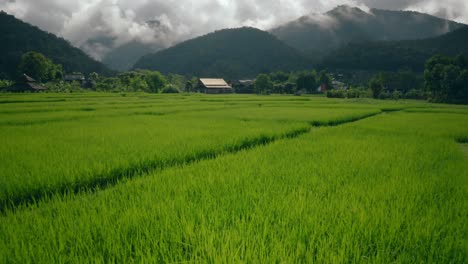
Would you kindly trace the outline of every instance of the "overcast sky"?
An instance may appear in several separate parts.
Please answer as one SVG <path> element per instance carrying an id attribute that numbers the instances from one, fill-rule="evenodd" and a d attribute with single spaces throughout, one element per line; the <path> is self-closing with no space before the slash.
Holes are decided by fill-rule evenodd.
<path id="1" fill-rule="evenodd" d="M 99 58 L 112 47 L 120 45 L 134 39 L 149 43 L 156 43 L 162 46 L 169 46 L 176 42 L 207 33 L 218 29 L 243 26 L 251 26 L 263 29 L 269 29 L 277 25 L 297 18 L 306 14 L 323 13 L 341 4 L 346 4 L 363 8 L 376 8 L 398 10 L 414 10 L 448 18 L 460 22 L 468 24 L 468 0 L 286 0 L 151 0 L 0 0 L 0 9 L 21 19 L 48 31 L 63 37 L 76 46 L 83 48 L 94 57 Z M 153 23 L 151 27 L 146 21 L 159 21 L 161 24 Z"/>

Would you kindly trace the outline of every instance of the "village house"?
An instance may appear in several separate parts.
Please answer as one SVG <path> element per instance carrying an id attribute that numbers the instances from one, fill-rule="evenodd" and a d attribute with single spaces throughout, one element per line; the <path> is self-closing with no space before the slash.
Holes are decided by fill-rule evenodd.
<path id="1" fill-rule="evenodd" d="M 64 77 L 64 81 L 67 82 L 74 82 L 76 81 L 80 83 L 80 84 L 84 84 L 86 80 L 85 76 L 82 73 L 78 72 L 74 72 L 70 74 L 66 74 Z"/>
<path id="2" fill-rule="evenodd" d="M 332 87 L 335 89 L 342 90 L 346 90 L 350 87 L 344 83 L 337 80 L 332 80 Z"/>
<path id="3" fill-rule="evenodd" d="M 23 74 L 22 78 L 16 83 L 15 84 L 11 86 L 6 88 L 6 91 L 11 92 L 38 92 L 47 90 L 48 89 L 44 87 L 39 84 L 36 80 L 25 74 Z"/>
<path id="4" fill-rule="evenodd" d="M 197 90 L 204 93 L 209 94 L 224 94 L 233 93 L 233 90 L 231 86 L 227 84 L 225 80 L 221 79 L 216 79 L 202 78 L 200 79 L 199 80 Z"/>
<path id="5" fill-rule="evenodd" d="M 328 91 L 329 90 L 329 86 L 328 85 L 324 83 L 325 84 L 321 84 L 317 89 L 317 92 L 320 93 L 324 93 Z"/>

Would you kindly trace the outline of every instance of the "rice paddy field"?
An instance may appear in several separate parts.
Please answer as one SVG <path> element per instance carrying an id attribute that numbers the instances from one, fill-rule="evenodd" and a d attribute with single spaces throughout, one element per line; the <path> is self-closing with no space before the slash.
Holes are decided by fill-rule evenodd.
<path id="1" fill-rule="evenodd" d="M 228 96 L 121 94 L 84 93 L 80 94 L 0 94 L 0 263 L 468 263 L 468 107 L 425 103 L 421 101 L 379 101 L 367 99 L 346 100 L 316 97 L 232 95 Z"/>

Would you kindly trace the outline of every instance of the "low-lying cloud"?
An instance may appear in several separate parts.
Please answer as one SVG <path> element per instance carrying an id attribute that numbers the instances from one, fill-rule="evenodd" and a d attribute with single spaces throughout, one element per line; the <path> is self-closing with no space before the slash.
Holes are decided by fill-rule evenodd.
<path id="1" fill-rule="evenodd" d="M 165 47 L 189 38 L 224 28 L 251 26 L 263 29 L 268 29 L 307 14 L 322 13 L 331 9 L 338 5 L 345 4 L 363 8 L 372 7 L 388 9 L 414 10 L 449 18 L 461 22 L 468 23 L 468 3 L 464 0 L 447 0 L 442 2 L 435 0 L 397 0 L 393 1 L 381 0 L 268 0 L 200 0 L 196 1 L 188 0 L 88 0 L 73 1 L 52 0 L 0 0 L 0 9 L 43 29 L 63 37 L 76 46 L 82 48 L 89 54 L 98 59 L 114 48 L 133 40 Z"/>

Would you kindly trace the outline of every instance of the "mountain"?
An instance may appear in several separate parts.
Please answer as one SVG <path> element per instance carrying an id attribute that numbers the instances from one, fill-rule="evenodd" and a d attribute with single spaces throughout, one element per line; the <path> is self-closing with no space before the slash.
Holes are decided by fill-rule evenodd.
<path id="1" fill-rule="evenodd" d="M 61 64 L 66 72 L 81 72 L 85 73 L 96 72 L 100 74 L 112 74 L 112 71 L 101 63 L 92 59 L 81 50 L 74 47 L 65 40 L 47 32 L 43 31 L 36 27 L 17 19 L 13 16 L 1 11 L 0 14 L 0 34 L 1 38 L 0 45 L 1 54 L 0 59 L 0 78 L 14 79 L 17 74 L 17 67 L 23 54 L 30 51 L 34 51 L 39 52 L 51 59 L 54 63 Z"/>
<path id="2" fill-rule="evenodd" d="M 132 41 L 118 47 L 107 54 L 106 54 L 102 60 L 104 64 L 114 70 L 122 71 L 126 71 L 131 69 L 134 64 L 143 56 L 148 54 L 153 53 L 161 49 L 162 47 L 155 46 L 154 44 L 144 44 L 140 42 L 136 41 Z"/>
<path id="3" fill-rule="evenodd" d="M 135 64 L 134 68 L 158 70 L 164 73 L 175 73 L 189 75 L 208 77 L 241 78 L 250 78 L 254 77 L 259 73 L 280 70 L 294 70 L 306 68 L 310 65 L 301 53 L 285 44 L 269 33 L 253 28 L 245 28 L 227 29 L 218 31 L 184 42 L 165 50 L 149 55 L 143 57 Z"/>
<path id="4" fill-rule="evenodd" d="M 286 24 L 273 29 L 270 32 L 291 46 L 313 57 L 320 57 L 331 51 L 352 42 L 387 41 L 423 39 L 438 36 L 464 26 L 458 23 L 435 17 L 430 15 L 408 11 L 392 11 L 375 9 L 371 9 L 367 12 L 355 7 L 351 7 L 343 5 L 336 8 L 324 14 L 318 15 L 305 16 Z"/>
<path id="5" fill-rule="evenodd" d="M 332 69 L 374 70 L 389 70 L 391 71 L 406 68 L 416 71 L 423 71 L 426 60 L 432 56 L 437 54 L 454 56 L 452 55 L 464 54 L 468 55 L 468 26 L 466 26 L 438 37 L 419 40 L 380 42 L 356 43 L 349 44 L 333 52 L 323 60 L 321 67 Z"/>

